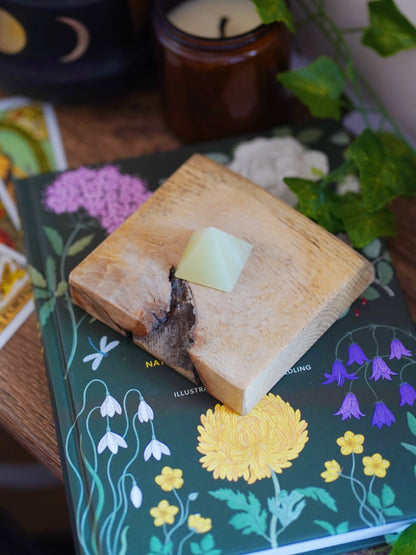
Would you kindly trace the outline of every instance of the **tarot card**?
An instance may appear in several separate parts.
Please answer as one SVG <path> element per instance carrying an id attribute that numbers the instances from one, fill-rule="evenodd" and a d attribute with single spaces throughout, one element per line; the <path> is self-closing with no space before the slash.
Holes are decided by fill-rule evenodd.
<path id="1" fill-rule="evenodd" d="M 14 181 L 31 175 L 67 168 L 66 159 L 54 110 L 51 105 L 38 103 L 24 97 L 15 97 L 0 100 L 0 349 L 25 320 L 34 309 L 29 279 L 25 269 L 25 258 L 23 254 L 23 236 L 14 191 Z"/>

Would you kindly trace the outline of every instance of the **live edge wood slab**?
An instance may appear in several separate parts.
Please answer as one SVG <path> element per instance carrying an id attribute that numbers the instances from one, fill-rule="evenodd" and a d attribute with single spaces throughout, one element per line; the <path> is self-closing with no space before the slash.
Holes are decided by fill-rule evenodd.
<path id="1" fill-rule="evenodd" d="M 247 413 L 332 324 L 373 279 L 373 266 L 340 240 L 264 190 L 213 161 L 200 155 L 194 155 L 182 166 L 132 215 L 70 273 L 69 282 L 74 302 L 91 314 L 123 335 L 131 336 L 134 342 L 194 382 L 203 384 L 209 393 L 240 414 Z M 176 279 L 174 271 L 194 230 L 211 225 L 251 243 L 253 249 L 233 290 L 227 293 Z"/>

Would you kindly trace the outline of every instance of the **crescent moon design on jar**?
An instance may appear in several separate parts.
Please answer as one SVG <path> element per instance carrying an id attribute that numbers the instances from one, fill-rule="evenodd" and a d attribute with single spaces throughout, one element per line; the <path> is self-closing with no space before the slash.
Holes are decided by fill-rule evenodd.
<path id="1" fill-rule="evenodd" d="M 58 17 L 57 20 L 69 26 L 75 31 L 76 35 L 76 43 L 73 49 L 67 54 L 61 57 L 60 60 L 63 63 L 67 63 L 72 62 L 78 59 L 84 55 L 88 48 L 90 43 L 90 34 L 86 26 L 81 22 L 73 18 L 67 17 Z"/>

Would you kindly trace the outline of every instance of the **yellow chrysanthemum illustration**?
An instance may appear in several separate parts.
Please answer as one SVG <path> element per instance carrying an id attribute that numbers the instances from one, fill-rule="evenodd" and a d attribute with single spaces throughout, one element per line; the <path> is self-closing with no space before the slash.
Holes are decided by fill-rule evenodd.
<path id="1" fill-rule="evenodd" d="M 250 484 L 258 480 L 271 476 L 271 469 L 280 474 L 283 469 L 291 466 L 291 460 L 296 459 L 308 440 L 307 422 L 301 419 L 300 411 L 293 409 L 289 403 L 283 401 L 280 396 L 276 396 L 270 393 L 264 397 L 248 415 L 241 416 L 225 406 L 217 404 L 214 410 L 209 409 L 206 414 L 201 415 L 201 424 L 198 428 L 198 451 L 204 455 L 199 459 L 203 467 L 213 473 L 213 477 L 235 482 L 241 477 Z"/>
<path id="2" fill-rule="evenodd" d="M 353 453 L 358 454 L 363 453 L 363 448 L 364 436 L 361 434 L 355 434 L 350 431 L 346 431 L 344 436 L 337 439 L 337 443 L 341 448 L 341 455 L 349 455 Z"/>
<path id="3" fill-rule="evenodd" d="M 155 482 L 160 486 L 163 491 L 171 491 L 174 489 L 179 489 L 183 486 L 184 482 L 181 469 L 173 469 L 169 466 L 165 466 L 162 470 L 160 475 L 155 477 Z"/>
<path id="4" fill-rule="evenodd" d="M 326 470 L 325 471 L 321 473 L 321 476 L 327 483 L 335 481 L 339 476 L 341 473 L 341 468 L 339 464 L 336 460 L 330 460 L 332 461 L 328 461 L 324 462 Z"/>
<path id="5" fill-rule="evenodd" d="M 152 507 L 149 512 L 154 519 L 154 525 L 158 527 L 164 524 L 173 524 L 175 515 L 177 514 L 179 510 L 178 507 L 169 504 L 167 500 L 163 500 L 159 502 L 158 507 Z"/>
<path id="6" fill-rule="evenodd" d="M 370 457 L 369 456 L 363 457 L 362 461 L 364 465 L 364 474 L 368 476 L 372 476 L 374 475 L 380 478 L 384 478 L 386 475 L 386 469 L 390 467 L 390 462 L 382 457 L 379 453 L 376 453 Z"/>
<path id="7" fill-rule="evenodd" d="M 211 518 L 203 518 L 198 512 L 197 514 L 193 514 L 188 517 L 188 528 L 196 533 L 201 534 L 205 533 L 211 530 L 212 526 Z"/>

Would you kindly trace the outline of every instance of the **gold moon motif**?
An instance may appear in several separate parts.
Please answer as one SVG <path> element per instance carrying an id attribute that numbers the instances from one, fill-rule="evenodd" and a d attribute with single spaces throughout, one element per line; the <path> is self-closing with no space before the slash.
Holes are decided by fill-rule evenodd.
<path id="1" fill-rule="evenodd" d="M 67 17 L 58 17 L 57 20 L 69 26 L 75 31 L 76 35 L 76 43 L 73 49 L 67 54 L 61 57 L 60 61 L 64 63 L 72 62 L 78 59 L 84 55 L 89 46 L 90 40 L 90 34 L 86 26 L 81 22 L 73 18 Z"/>
<path id="2" fill-rule="evenodd" d="M 27 39 L 25 29 L 15 17 L 3 9 L 0 9 L 0 53 L 4 54 L 13 55 L 19 53 L 26 45 Z"/>

